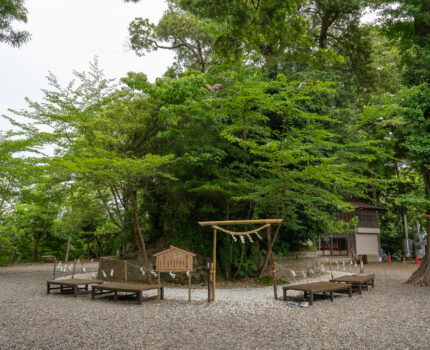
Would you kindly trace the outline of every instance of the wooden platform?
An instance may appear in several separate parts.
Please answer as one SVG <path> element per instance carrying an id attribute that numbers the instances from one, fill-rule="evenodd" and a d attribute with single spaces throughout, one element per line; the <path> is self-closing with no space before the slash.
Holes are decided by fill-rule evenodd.
<path id="1" fill-rule="evenodd" d="M 103 281 L 88 279 L 60 279 L 58 280 L 47 280 L 47 291 L 48 295 L 52 290 L 60 290 L 60 294 L 73 293 L 75 298 L 79 294 L 85 294 L 89 293 L 88 286 L 92 284 L 99 284 Z M 60 286 L 58 287 L 52 287 L 52 285 Z"/>
<path id="2" fill-rule="evenodd" d="M 107 282 L 102 284 L 92 285 L 92 289 L 91 293 L 94 300 L 96 296 L 113 293 L 114 295 L 114 301 L 118 301 L 118 292 L 122 292 L 127 293 L 136 294 L 138 302 L 138 304 L 142 304 L 143 300 L 142 293 L 143 291 L 154 290 L 158 290 L 158 286 L 156 285 L 141 284 L 133 283 Z M 164 286 L 160 286 L 160 299 L 164 299 Z"/>
<path id="3" fill-rule="evenodd" d="M 371 284 L 373 289 L 375 285 L 375 275 L 373 274 L 371 275 L 347 275 L 338 277 L 331 280 L 330 279 L 331 282 L 346 283 L 352 285 L 353 288 L 358 290 L 358 294 L 362 294 L 363 285 L 368 291 L 369 287 L 368 289 L 369 284 Z"/>
<path id="4" fill-rule="evenodd" d="M 296 290 L 304 292 L 305 297 L 309 296 L 309 301 L 310 305 L 313 305 L 314 295 L 324 293 L 330 293 L 330 298 L 333 302 L 333 293 L 338 292 L 347 291 L 350 298 L 352 295 L 352 286 L 346 283 L 326 282 L 316 282 L 312 283 L 302 284 L 287 286 L 283 286 L 283 300 L 285 301 L 287 297 L 287 290 Z"/>

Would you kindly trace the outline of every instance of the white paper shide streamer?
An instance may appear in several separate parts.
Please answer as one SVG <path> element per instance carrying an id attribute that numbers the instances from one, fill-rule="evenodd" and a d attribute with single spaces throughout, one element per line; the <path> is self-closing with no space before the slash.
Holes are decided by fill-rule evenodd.
<path id="1" fill-rule="evenodd" d="M 243 236 L 239 236 L 242 244 L 245 244 L 245 240 Z"/>
<path id="2" fill-rule="evenodd" d="M 251 243 L 253 243 L 253 241 L 251 235 L 247 235 L 248 238 Z"/>
<path id="3" fill-rule="evenodd" d="M 106 278 L 107 276 L 105 272 L 106 271 L 102 271 L 103 277 Z"/>
<path id="4" fill-rule="evenodd" d="M 296 275 L 295 271 L 291 270 L 290 270 L 293 277 L 297 276 Z"/>
<path id="5" fill-rule="evenodd" d="M 140 270 L 142 274 L 142 276 L 145 276 L 145 272 L 142 266 L 140 269 Z"/>
<path id="6" fill-rule="evenodd" d="M 261 240 L 263 238 L 259 235 L 258 231 L 256 234 L 259 239 Z"/>
<path id="7" fill-rule="evenodd" d="M 114 274 L 114 269 L 112 268 L 110 272 L 110 276 L 113 276 Z"/>
<path id="8" fill-rule="evenodd" d="M 235 243 L 236 241 L 237 243 L 237 237 L 236 239 L 235 235 L 231 235 L 231 236 Z"/>
<path id="9" fill-rule="evenodd" d="M 151 274 L 155 277 L 159 276 L 158 275 L 154 270 L 151 270 Z"/>

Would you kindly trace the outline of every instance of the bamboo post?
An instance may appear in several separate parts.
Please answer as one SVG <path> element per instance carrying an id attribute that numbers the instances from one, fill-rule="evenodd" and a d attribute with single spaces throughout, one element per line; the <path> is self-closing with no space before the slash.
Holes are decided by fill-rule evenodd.
<path id="1" fill-rule="evenodd" d="M 331 279 L 333 279 L 332 263 L 331 257 L 329 257 L 329 263 L 330 267 Z"/>
<path id="2" fill-rule="evenodd" d="M 127 283 L 127 261 L 124 261 L 124 275 L 125 283 Z"/>
<path id="3" fill-rule="evenodd" d="M 273 275 L 273 283 L 274 289 L 275 299 L 277 299 L 277 264 L 275 261 L 273 264 L 273 269 L 274 269 L 272 273 Z"/>
<path id="4" fill-rule="evenodd" d="M 271 225 L 267 227 L 267 232 L 268 248 L 268 252 L 270 260 L 271 268 L 272 272 L 272 276 L 274 292 L 274 298 L 277 299 L 277 291 L 275 279 L 274 270 L 274 265 L 272 252 L 271 233 Z"/>
<path id="5" fill-rule="evenodd" d="M 189 269 L 188 274 L 188 302 L 191 303 L 191 272 Z"/>
<path id="6" fill-rule="evenodd" d="M 74 279 L 76 264 L 76 259 L 74 259 L 73 268 L 72 275 L 72 279 Z"/>
<path id="7" fill-rule="evenodd" d="M 161 288 L 161 275 L 160 277 L 161 273 L 159 272 L 158 271 L 157 280 L 158 293 L 157 296 L 157 300 L 160 304 Z"/>
<path id="8" fill-rule="evenodd" d="M 211 301 L 211 297 L 212 279 L 212 265 L 210 261 L 210 258 L 206 258 L 206 267 L 208 274 L 208 303 L 212 302 Z"/>
<path id="9" fill-rule="evenodd" d="M 215 297 L 216 281 L 216 239 L 217 231 L 214 227 L 213 246 L 213 264 L 212 269 L 213 273 L 212 288 L 212 301 L 215 301 Z"/>

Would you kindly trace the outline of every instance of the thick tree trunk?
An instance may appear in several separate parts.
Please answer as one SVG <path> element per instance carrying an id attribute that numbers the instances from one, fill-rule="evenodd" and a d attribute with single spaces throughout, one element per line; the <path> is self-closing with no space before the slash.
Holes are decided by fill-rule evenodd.
<path id="1" fill-rule="evenodd" d="M 406 283 L 413 284 L 417 284 L 421 285 L 430 286 L 430 253 L 429 255 L 430 247 L 430 207 L 428 207 L 426 212 L 427 222 L 427 229 L 426 227 L 427 235 L 427 242 L 426 253 L 423 259 L 422 259 L 418 268 L 412 275 Z M 430 199 L 430 170 L 425 169 L 424 172 L 424 176 L 425 192 L 428 199 Z"/>

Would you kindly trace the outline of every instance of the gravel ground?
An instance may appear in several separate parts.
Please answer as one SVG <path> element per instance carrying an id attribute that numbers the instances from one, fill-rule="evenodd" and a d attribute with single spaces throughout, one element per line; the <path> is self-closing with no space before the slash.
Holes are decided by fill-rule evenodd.
<path id="1" fill-rule="evenodd" d="M 114 304 L 110 297 L 91 300 L 90 296 L 79 296 L 46 294 L 46 280 L 51 278 L 51 266 L 0 267 L 0 349 L 263 349 L 430 349 L 430 288 L 413 287 L 402 284 L 416 267 L 409 264 L 366 265 L 366 273 L 376 273 L 376 287 L 360 296 L 355 294 L 350 298 L 345 295 L 338 295 L 332 304 L 329 299 L 317 299 L 312 307 L 305 308 L 288 306 L 288 302 L 273 299 L 272 287 L 227 289 L 217 289 L 216 302 L 211 304 L 206 303 L 207 293 L 205 289 L 193 289 L 193 304 L 187 305 L 187 289 L 166 287 L 166 300 L 158 304 L 155 300 L 145 301 L 141 307 L 134 300 L 121 300 Z M 329 279 L 325 276 L 318 279 Z M 145 294 L 153 295 L 153 291 Z"/>

